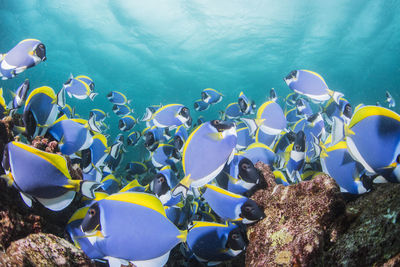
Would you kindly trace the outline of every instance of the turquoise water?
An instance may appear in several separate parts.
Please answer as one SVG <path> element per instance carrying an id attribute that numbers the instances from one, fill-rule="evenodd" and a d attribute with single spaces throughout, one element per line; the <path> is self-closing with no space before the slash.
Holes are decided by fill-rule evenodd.
<path id="1" fill-rule="evenodd" d="M 378 100 L 383 103 L 385 90 L 389 90 L 395 99 L 400 99 L 400 2 L 394 1 L 282 1 L 75 1 L 28 1 L 0 0 L 1 34 L 0 53 L 5 53 L 24 38 L 37 38 L 46 45 L 48 60 L 22 73 L 12 80 L 0 81 L 0 87 L 13 90 L 26 78 L 30 79 L 32 88 L 47 85 L 58 91 L 71 73 L 75 75 L 84 74 L 89 76 L 95 81 L 95 90 L 101 94 L 93 101 L 68 99 L 68 103 L 76 106 L 77 113 L 85 117 L 91 108 L 100 108 L 112 115 L 108 122 L 112 130 L 117 127 L 118 118 L 111 113 L 112 104 L 104 97 L 110 90 L 118 90 L 126 94 L 135 110 L 134 116 L 140 118 L 148 105 L 155 104 L 181 103 L 190 107 L 195 120 L 199 113 L 192 108 L 193 102 L 200 97 L 201 90 L 208 87 L 215 88 L 225 95 L 222 102 L 201 113 L 208 119 L 212 119 L 229 103 L 236 101 L 239 93 L 243 90 L 249 98 L 256 100 L 258 106 L 264 102 L 272 86 L 281 97 L 290 92 L 283 79 L 292 69 L 310 69 L 321 74 L 331 89 L 343 92 L 352 103 L 374 104 Z M 112 136 L 119 132 L 114 130 Z"/>

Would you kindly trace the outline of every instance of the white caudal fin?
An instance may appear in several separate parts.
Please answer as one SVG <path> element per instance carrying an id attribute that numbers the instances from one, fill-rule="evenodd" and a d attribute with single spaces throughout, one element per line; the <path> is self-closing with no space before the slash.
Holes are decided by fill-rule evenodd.
<path id="1" fill-rule="evenodd" d="M 29 207 L 32 207 L 32 198 L 29 196 L 23 193 L 20 193 L 20 195 L 25 204 Z"/>
<path id="2" fill-rule="evenodd" d="M 91 199 L 94 199 L 95 197 L 94 191 L 99 187 L 100 187 L 101 183 L 100 183 L 93 181 L 83 181 L 81 185 L 81 193 L 85 196 Z"/>
<path id="3" fill-rule="evenodd" d="M 253 119 L 241 118 L 241 122 L 242 121 L 245 123 L 249 130 L 249 134 L 252 135 L 254 134 L 258 127 L 255 120 Z"/>
<path id="4" fill-rule="evenodd" d="M 55 211 L 59 211 L 64 209 L 70 205 L 74 198 L 77 192 L 73 191 L 67 191 L 66 193 L 58 197 L 49 199 L 41 198 L 37 198 L 35 199 L 48 209 Z"/>
<path id="5" fill-rule="evenodd" d="M 147 260 L 137 261 L 130 261 L 137 267 L 155 267 L 164 266 L 167 262 L 169 257 L 170 251 L 169 251 L 163 255 L 159 256 L 159 257 Z"/>
<path id="6" fill-rule="evenodd" d="M 344 124 L 343 120 L 337 117 L 333 117 L 332 134 L 332 139 L 331 146 L 332 146 L 343 140 L 345 136 L 344 133 Z"/>

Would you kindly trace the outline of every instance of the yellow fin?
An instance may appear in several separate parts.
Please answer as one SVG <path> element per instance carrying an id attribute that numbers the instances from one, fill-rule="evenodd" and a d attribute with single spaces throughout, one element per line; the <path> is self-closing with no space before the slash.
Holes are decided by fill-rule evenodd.
<path id="1" fill-rule="evenodd" d="M 183 231 L 180 231 L 180 235 L 177 236 L 178 239 L 182 242 L 186 242 L 187 236 L 187 232 L 189 231 L 185 230 L 181 230 Z"/>

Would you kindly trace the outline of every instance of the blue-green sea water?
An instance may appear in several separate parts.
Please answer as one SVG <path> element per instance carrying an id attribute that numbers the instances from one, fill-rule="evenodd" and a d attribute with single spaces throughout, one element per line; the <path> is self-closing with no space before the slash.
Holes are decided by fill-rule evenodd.
<path id="1" fill-rule="evenodd" d="M 208 87 L 214 88 L 225 94 L 222 102 L 201 113 L 208 119 L 217 118 L 219 110 L 223 110 L 227 104 L 236 101 L 241 90 L 259 106 L 265 101 L 269 91 L 273 86 L 281 97 L 287 95 L 290 91 L 283 79 L 292 69 L 310 69 L 321 74 L 331 89 L 343 92 L 353 105 L 360 103 L 373 104 L 377 101 L 384 102 L 384 91 L 389 90 L 395 99 L 400 99 L 400 1 L 295 1 L 291 0 L 279 1 L 154 1 L 102 1 L 0 0 L 1 36 L 0 53 L 5 53 L 24 38 L 37 38 L 46 45 L 48 60 L 22 73 L 13 79 L 0 82 L 5 91 L 14 90 L 26 78 L 30 79 L 32 88 L 47 85 L 58 91 L 71 73 L 75 76 L 81 74 L 90 76 L 95 81 L 95 91 L 101 94 L 93 101 L 68 99 L 68 103 L 75 106 L 80 116 L 87 116 L 89 109 L 99 108 L 112 114 L 109 120 L 112 135 L 116 135 L 118 118 L 113 115 L 106 94 L 112 90 L 122 91 L 130 99 L 135 110 L 134 116 L 140 118 L 148 105 L 155 104 L 181 103 L 190 107 L 195 120 L 199 113 L 193 110 L 193 102 L 200 97 L 201 90 Z"/>

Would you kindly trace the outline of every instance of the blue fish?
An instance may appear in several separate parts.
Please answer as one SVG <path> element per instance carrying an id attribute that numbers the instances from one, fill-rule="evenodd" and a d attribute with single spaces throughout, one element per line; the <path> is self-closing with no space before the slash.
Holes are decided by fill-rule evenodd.
<path id="1" fill-rule="evenodd" d="M 237 127 L 237 142 L 236 149 L 238 150 L 242 150 L 249 146 L 250 144 L 254 142 L 254 140 L 252 136 L 250 134 L 248 127 L 247 128 L 246 126 L 239 129 Z"/>
<path id="2" fill-rule="evenodd" d="M 6 177 L 20 192 L 23 199 L 28 206 L 32 206 L 32 200 L 36 200 L 49 209 L 56 211 L 64 209 L 71 203 L 75 196 L 76 192 L 80 192 L 84 195 L 90 198 L 94 198 L 94 191 L 100 184 L 90 181 L 74 180 L 70 177 L 66 159 L 58 154 L 48 153 L 19 142 L 11 142 L 6 145 L 4 158 L 2 163 L 3 167 L 6 171 Z"/>
<path id="3" fill-rule="evenodd" d="M 92 136 L 90 132 L 85 125 L 85 121 L 80 119 L 68 119 L 65 117 L 61 117 L 55 122 L 53 126 L 49 128 L 49 132 L 60 144 L 60 150 L 63 154 L 70 155 L 76 152 L 89 148 L 92 144 L 93 140 Z"/>
<path id="4" fill-rule="evenodd" d="M 194 221 L 192 226 L 190 228 L 187 237 L 187 245 L 189 250 L 195 257 L 200 262 L 206 263 L 210 266 L 216 265 L 224 261 L 229 260 L 238 255 L 245 250 L 246 245 L 244 236 L 237 225 L 230 223 L 222 224 L 211 222 Z"/>
<path id="5" fill-rule="evenodd" d="M 296 104 L 297 113 L 300 117 L 304 117 L 307 118 L 313 114 L 313 112 L 309 103 L 309 102 L 302 98 L 298 98 L 300 99 L 297 99 Z"/>
<path id="6" fill-rule="evenodd" d="M 60 105 L 58 108 L 59 112 L 58 117 L 61 117 L 62 115 L 66 115 L 68 119 L 69 118 L 70 119 L 74 118 L 74 109 L 69 105 L 67 104 L 66 103 L 64 107 L 60 107 Z"/>
<path id="7" fill-rule="evenodd" d="M 246 148 L 241 155 L 244 157 L 248 158 L 254 164 L 255 164 L 259 161 L 260 161 L 268 165 L 272 166 L 275 160 L 275 154 L 273 150 L 264 144 L 255 142 Z"/>
<path id="8" fill-rule="evenodd" d="M 30 84 L 28 79 L 26 79 L 17 89 L 15 93 L 13 92 L 12 91 L 13 99 L 10 106 L 11 109 L 17 109 L 21 107 L 26 99 L 28 90 L 29 90 L 29 86 Z"/>
<path id="9" fill-rule="evenodd" d="M 113 174 L 107 174 L 101 181 L 101 188 L 106 192 L 109 194 L 113 194 L 118 192 L 120 190 L 121 184 L 120 180 L 116 178 Z"/>
<path id="10" fill-rule="evenodd" d="M 241 112 L 246 115 L 249 114 L 254 114 L 256 106 L 254 101 L 250 101 L 245 95 L 242 91 L 239 95 L 238 102 L 239 107 Z"/>
<path id="11" fill-rule="evenodd" d="M 210 104 L 205 102 L 201 99 L 194 101 L 194 107 L 196 111 L 203 111 L 208 109 L 210 105 Z"/>
<path id="12" fill-rule="evenodd" d="M 233 157 L 237 139 L 236 134 L 236 128 L 234 124 L 215 120 L 204 123 L 193 131 L 186 142 L 183 151 L 182 164 L 185 177 L 173 191 L 173 194 L 177 194 L 181 193 L 185 194 L 190 187 L 197 188 L 206 184 L 216 177 L 223 168 L 226 163 L 231 161 Z"/>
<path id="13" fill-rule="evenodd" d="M 394 99 L 388 91 L 386 91 L 386 98 L 385 102 L 387 102 L 389 107 L 389 108 L 393 108 L 397 105 L 396 104 Z"/>
<path id="14" fill-rule="evenodd" d="M 224 112 L 222 112 L 222 120 L 225 120 L 225 116 L 228 119 L 238 119 L 245 114 L 241 111 L 240 104 L 239 106 L 238 102 L 235 102 L 233 103 L 228 104 Z"/>
<path id="15" fill-rule="evenodd" d="M 150 183 L 150 189 L 160 200 L 164 206 L 172 206 L 176 205 L 181 201 L 181 197 L 173 197 L 171 194 L 171 189 L 175 187 L 178 183 L 178 180 L 170 166 L 165 166 L 157 173 L 155 177 Z"/>
<path id="16" fill-rule="evenodd" d="M 247 224 L 253 223 L 265 217 L 264 212 L 257 205 L 254 201 L 248 198 L 241 195 L 232 193 L 219 187 L 209 184 L 205 185 L 205 191 L 202 195 L 207 202 L 210 206 L 213 211 L 220 217 L 225 220 L 240 220 L 242 223 Z"/>
<path id="17" fill-rule="evenodd" d="M 127 137 L 127 145 L 130 146 L 135 146 L 139 140 L 141 136 L 141 133 L 137 131 L 133 131 L 135 132 L 131 132 Z"/>
<path id="18" fill-rule="evenodd" d="M 109 114 L 99 109 L 92 109 L 89 114 L 89 117 L 92 117 L 93 115 L 97 116 L 95 117 L 97 121 L 104 121 L 108 116 L 109 118 Z"/>
<path id="19" fill-rule="evenodd" d="M 336 103 L 339 103 L 339 99 L 344 95 L 340 93 L 330 90 L 327 85 L 324 79 L 317 73 L 307 70 L 294 70 L 288 75 L 284 78 L 284 80 L 291 90 L 297 93 L 308 97 L 313 100 L 317 102 L 323 102 L 330 99 L 332 97 Z"/>
<path id="20" fill-rule="evenodd" d="M 292 146 L 288 146 L 288 148 L 291 148 L 290 154 L 290 158 L 287 163 L 286 166 L 286 172 L 291 182 L 300 182 L 301 180 L 300 174 L 305 162 L 305 147 L 306 137 L 303 131 L 298 131 L 300 132 L 296 133 L 296 137 L 294 142 Z"/>
<path id="21" fill-rule="evenodd" d="M 144 193 L 130 192 L 126 192 L 108 196 L 108 197 L 97 202 L 91 206 L 82 222 L 81 226 L 86 236 L 90 236 L 95 248 L 108 260 L 110 264 L 118 264 L 130 262 L 137 266 L 141 266 L 141 264 L 154 264 L 148 266 L 162 266 L 167 262 L 170 250 L 176 245 L 186 241 L 186 231 L 180 231 L 167 217 L 162 203 L 153 195 Z"/>
<path id="22" fill-rule="evenodd" d="M 277 102 L 275 101 L 279 98 L 278 97 L 274 88 L 271 88 L 268 100 L 270 101 L 274 101 Z"/>
<path id="23" fill-rule="evenodd" d="M 143 130 L 142 134 L 144 138 L 144 147 L 150 151 L 154 151 L 157 148 L 160 143 L 168 141 L 167 140 L 167 138 L 164 133 L 164 129 L 153 126 L 154 127 L 147 128 Z"/>
<path id="24" fill-rule="evenodd" d="M 82 152 L 82 171 L 87 173 L 88 172 L 94 168 L 99 169 L 103 164 L 107 156 L 110 151 L 110 149 L 108 149 L 107 140 L 105 136 L 101 134 L 95 134 L 92 138 L 92 143 L 89 148 L 83 151 Z"/>
<path id="25" fill-rule="evenodd" d="M 119 122 L 118 126 L 121 131 L 129 131 L 135 126 L 137 122 L 135 118 L 134 117 L 130 115 L 125 115 L 127 116 L 123 116 L 119 121 Z"/>
<path id="26" fill-rule="evenodd" d="M 126 104 L 122 105 L 120 105 L 114 104 L 112 109 L 114 113 L 118 116 L 125 116 L 131 113 L 133 113 L 132 109 L 127 105 Z"/>
<path id="27" fill-rule="evenodd" d="M 362 194 L 369 191 L 363 184 L 360 178 L 363 168 L 361 164 L 354 160 L 348 152 L 346 142 L 342 141 L 337 144 L 326 149 L 326 156 L 320 158 L 320 160 L 323 172 L 329 174 L 336 182 L 340 187 L 341 192 L 344 192 L 354 194 Z"/>
<path id="28" fill-rule="evenodd" d="M 67 94 L 70 98 L 74 97 L 80 100 L 83 100 L 89 97 L 92 101 L 94 100 L 95 96 L 99 95 L 93 91 L 94 89 L 94 85 L 93 83 L 87 84 L 86 81 L 88 79 L 81 79 L 77 77 L 86 77 L 88 76 L 83 76 L 81 75 L 74 78 L 72 74 L 71 74 L 69 78 L 63 85 L 64 88 Z"/>
<path id="29" fill-rule="evenodd" d="M 23 116 L 23 120 L 28 138 L 32 138 L 39 135 L 44 135 L 49 127 L 53 124 L 57 117 L 58 113 L 58 107 L 56 103 L 56 96 L 52 88 L 45 86 L 34 89 L 29 95 L 27 99 L 25 104 Z"/>
<path id="30" fill-rule="evenodd" d="M 132 161 L 128 163 L 127 164 L 125 169 L 129 174 L 134 175 L 140 175 L 146 173 L 148 169 L 147 168 L 147 167 L 144 163 L 136 161 Z"/>
<path id="31" fill-rule="evenodd" d="M 203 101 L 208 104 L 214 104 L 219 103 L 222 99 L 223 95 L 221 93 L 214 89 L 210 88 L 206 88 L 201 92 L 201 96 Z"/>
<path id="32" fill-rule="evenodd" d="M 181 125 L 176 129 L 174 137 L 173 142 L 174 147 L 180 152 L 184 152 L 183 151 L 184 144 L 188 138 L 188 133 L 186 129 L 183 125 Z"/>
<path id="33" fill-rule="evenodd" d="M 120 92 L 116 91 L 113 91 L 108 94 L 107 95 L 108 100 L 112 103 L 114 104 L 121 105 L 130 104 L 130 100 L 127 99 L 125 95 Z"/>
<path id="34" fill-rule="evenodd" d="M 3 55 L 0 54 L 0 76 L 3 80 L 13 78 L 18 74 L 24 71 L 28 68 L 35 66 L 41 62 L 46 60 L 46 49 L 44 44 L 40 41 L 36 39 L 25 39 L 20 42 L 7 53 Z"/>
<path id="35" fill-rule="evenodd" d="M 153 106 L 146 107 L 145 112 L 142 118 L 141 117 L 141 121 L 150 121 L 153 115 L 162 105 L 151 105 Z"/>
<path id="36" fill-rule="evenodd" d="M 160 128 L 168 128 L 173 129 L 185 123 L 190 119 L 191 119 L 190 114 L 190 112 L 188 108 L 180 104 L 169 104 L 158 109 L 153 115 L 152 120 L 155 126 L 159 127 Z"/>
<path id="37" fill-rule="evenodd" d="M 167 165 L 170 165 L 171 167 L 181 159 L 181 157 L 176 149 L 173 145 L 167 144 L 160 144 L 151 154 L 152 162 L 155 168 L 161 168 Z"/>

